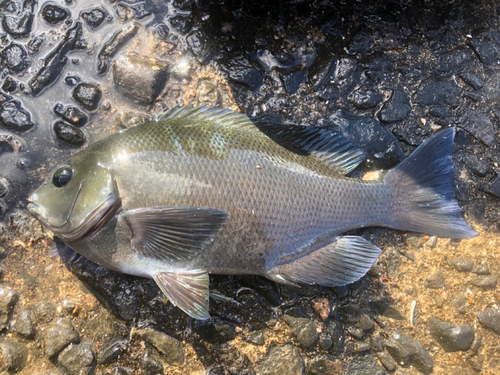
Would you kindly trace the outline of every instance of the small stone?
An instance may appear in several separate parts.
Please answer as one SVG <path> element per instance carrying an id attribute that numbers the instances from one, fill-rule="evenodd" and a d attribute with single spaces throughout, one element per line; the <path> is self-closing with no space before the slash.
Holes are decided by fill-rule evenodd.
<path id="1" fill-rule="evenodd" d="M 24 345 L 17 341 L 13 339 L 7 338 L 1 338 L 0 341 L 0 354 L 1 352 L 0 370 L 5 370 L 5 373 L 10 372 L 16 372 L 21 371 L 25 367 L 27 359 L 28 353 L 28 349 Z"/>
<path id="2" fill-rule="evenodd" d="M 14 100 L 3 104 L 0 108 L 0 124 L 3 124 L 7 128 L 19 132 L 24 132 L 34 127 L 34 124 L 31 120 L 31 116 L 29 112 L 25 109 L 24 109 L 19 101 Z"/>
<path id="3" fill-rule="evenodd" d="M 464 129 L 468 132 L 474 137 L 488 146 L 492 147 L 497 144 L 497 140 L 495 134 L 495 128 L 489 116 L 485 114 L 476 111 L 472 109 L 466 109 L 462 114 L 460 121 L 459 126 Z"/>
<path id="4" fill-rule="evenodd" d="M 486 176 L 486 175 L 489 171 L 490 167 L 488 162 L 477 155 L 468 153 L 469 154 L 465 154 L 463 160 L 466 165 L 476 174 L 482 177 Z"/>
<path id="5" fill-rule="evenodd" d="M 187 34 L 192 28 L 193 26 L 193 20 L 192 13 L 187 14 L 185 13 L 178 13 L 169 17 L 169 22 L 172 28 L 180 34 L 183 35 Z"/>
<path id="6" fill-rule="evenodd" d="M 261 361 L 258 365 L 258 375 L 281 375 L 286 374 L 305 375 L 305 366 L 304 361 L 298 349 L 291 344 L 286 344 L 282 346 L 272 346 L 268 354 Z"/>
<path id="7" fill-rule="evenodd" d="M 477 274 L 480 275 L 490 275 L 489 267 L 487 263 L 485 261 L 481 261 L 480 263 L 472 272 Z"/>
<path id="8" fill-rule="evenodd" d="M 246 86 L 251 90 L 257 90 L 262 84 L 264 75 L 262 71 L 252 62 L 246 57 L 242 55 L 239 55 L 226 61 L 222 65 L 222 69 L 227 73 L 230 80 L 236 83 L 242 84 Z"/>
<path id="9" fill-rule="evenodd" d="M 137 334 L 145 341 L 159 351 L 167 362 L 172 365 L 181 365 L 184 361 L 184 351 L 182 345 L 180 341 L 164 333 L 156 331 L 152 329 L 145 329 L 137 331 Z"/>
<path id="10" fill-rule="evenodd" d="M 332 347 L 333 343 L 333 341 L 330 335 L 326 332 L 322 332 L 319 334 L 318 343 L 320 347 L 320 348 L 327 351 L 328 350 Z"/>
<path id="11" fill-rule="evenodd" d="M 147 105 L 153 103 L 163 90 L 168 78 L 168 72 L 165 67 L 145 59 L 141 59 L 133 56 L 126 56 L 118 59 L 112 64 L 113 78 L 116 89 L 123 95 L 138 104 Z"/>
<path id="12" fill-rule="evenodd" d="M 496 287 L 497 283 L 497 276 L 495 275 L 480 275 L 469 279 L 469 283 L 484 290 L 493 289 Z"/>
<path id="13" fill-rule="evenodd" d="M 432 373 L 433 365 L 433 360 L 421 343 L 405 333 L 400 331 L 397 331 L 392 333 L 389 339 L 384 343 L 387 350 L 398 364 L 404 367 L 407 367 L 411 364 L 420 372 L 427 375 Z"/>
<path id="14" fill-rule="evenodd" d="M 391 122 L 401 121 L 407 118 L 411 111 L 411 107 L 409 99 L 407 95 L 404 91 L 398 90 L 394 90 L 390 99 L 384 106 L 380 113 L 380 117 L 381 121 L 390 123 Z"/>
<path id="15" fill-rule="evenodd" d="M 386 373 L 380 365 L 374 360 L 372 356 L 360 354 L 354 357 L 351 361 L 347 370 L 346 375 L 385 375 Z"/>
<path id="16" fill-rule="evenodd" d="M 75 86 L 72 94 L 73 98 L 78 102 L 85 108 L 88 110 L 93 110 L 97 109 L 97 107 L 101 99 L 102 92 L 99 86 L 86 83 L 80 83 Z"/>
<path id="17" fill-rule="evenodd" d="M 104 345 L 103 349 L 99 352 L 98 361 L 99 364 L 108 364 L 114 362 L 120 358 L 124 354 L 127 349 L 127 341 L 120 339 L 114 339 L 109 341 Z"/>
<path id="18" fill-rule="evenodd" d="M 488 39 L 478 38 L 474 38 L 470 43 L 472 48 L 483 64 L 488 65 L 492 65 L 498 61 L 498 54 L 497 49 L 494 43 Z"/>
<path id="19" fill-rule="evenodd" d="M 331 352 L 336 355 L 340 355 L 344 351 L 345 337 L 344 331 L 344 327 L 342 322 L 338 320 L 330 320 L 326 327 L 326 331 L 329 335 L 332 341 Z"/>
<path id="20" fill-rule="evenodd" d="M 474 262 L 470 259 L 466 258 L 457 258 L 452 261 L 453 265 L 457 271 L 462 272 L 469 272 L 472 270 Z"/>
<path id="21" fill-rule="evenodd" d="M 53 126 L 56 137 L 60 140 L 73 146 L 78 146 L 76 147 L 82 146 L 85 142 L 85 135 L 83 131 L 72 125 L 66 123 L 62 121 L 56 121 Z"/>
<path id="22" fill-rule="evenodd" d="M 307 360 L 307 369 L 306 371 L 307 375 L 317 375 L 334 374 L 338 374 L 340 369 L 339 363 L 334 362 L 325 356 L 316 356 L 313 358 Z"/>
<path id="23" fill-rule="evenodd" d="M 64 349 L 58 356 L 58 364 L 62 367 L 70 374 L 83 375 L 87 375 L 92 373 L 94 362 L 94 356 L 91 343 L 87 342 L 82 342 L 79 344 L 71 344 Z"/>
<path id="24" fill-rule="evenodd" d="M 500 335 L 500 309 L 496 308 L 489 308 L 477 314 L 479 321 L 483 326 L 493 331 L 498 335 Z"/>
<path id="25" fill-rule="evenodd" d="M 252 331 L 248 333 L 247 337 L 247 341 L 253 344 L 258 345 L 264 345 L 265 341 L 265 337 L 263 331 L 259 330 L 255 331 Z"/>
<path id="26" fill-rule="evenodd" d="M 93 30 L 97 29 L 104 21 L 108 16 L 108 12 L 104 9 L 100 7 L 95 7 L 97 8 L 91 9 L 92 10 L 82 12 L 81 15 L 87 25 L 88 26 Z"/>
<path id="27" fill-rule="evenodd" d="M 427 277 L 425 285 L 427 288 L 434 289 L 440 289 L 445 287 L 445 280 L 443 274 L 439 271 L 437 271 L 432 273 Z"/>
<path id="28" fill-rule="evenodd" d="M 286 91 L 290 95 L 295 94 L 306 77 L 305 73 L 301 69 L 296 71 L 282 73 L 280 76 Z"/>
<path id="29" fill-rule="evenodd" d="M 33 35 L 27 44 L 27 48 L 29 55 L 35 55 L 39 52 L 42 45 L 45 40 L 45 34 L 42 33 L 41 35 Z"/>
<path id="30" fill-rule="evenodd" d="M 212 56 L 213 52 L 213 48 L 209 38 L 205 33 L 200 30 L 193 30 L 186 38 L 186 40 L 191 49 L 191 50 L 198 61 L 203 64 L 207 62 Z"/>
<path id="31" fill-rule="evenodd" d="M 483 337 L 482 335 L 478 334 L 476 334 L 472 343 L 469 349 L 471 356 L 473 356 L 477 354 L 482 345 Z"/>
<path id="32" fill-rule="evenodd" d="M 396 371 L 397 365 L 394 361 L 387 353 L 383 352 L 380 352 L 376 354 L 378 358 L 384 367 L 390 372 Z"/>
<path id="33" fill-rule="evenodd" d="M 31 31 L 33 20 L 33 16 L 31 12 L 26 12 L 21 15 L 22 16 L 5 15 L 2 22 L 4 30 L 13 37 L 16 38 L 28 36 Z"/>
<path id="34" fill-rule="evenodd" d="M 70 105 L 65 107 L 62 103 L 57 103 L 54 108 L 55 114 L 61 116 L 65 120 L 75 126 L 81 127 L 87 123 L 88 119 L 87 115 L 83 112 L 77 107 Z"/>
<path id="35" fill-rule="evenodd" d="M 57 24 L 61 22 L 70 16 L 69 10 L 63 7 L 56 4 L 47 2 L 42 6 L 41 11 L 42 18 L 47 22 L 53 25 Z"/>
<path id="36" fill-rule="evenodd" d="M 14 327 L 16 332 L 20 335 L 26 338 L 33 338 L 34 334 L 35 334 L 35 330 L 33 322 L 32 313 L 30 310 L 22 310 L 17 314 Z"/>
<path id="37" fill-rule="evenodd" d="M 148 350 L 141 359 L 140 365 L 142 372 L 142 374 L 146 375 L 150 375 L 163 374 L 163 365 L 159 357 L 155 355 L 152 351 Z"/>
<path id="38" fill-rule="evenodd" d="M 301 309 L 294 308 L 287 311 L 284 316 L 284 320 L 290 327 L 294 335 L 300 343 L 302 347 L 307 348 L 313 345 L 317 340 L 319 336 L 314 323 Z"/>
<path id="39" fill-rule="evenodd" d="M 477 75 L 473 73 L 468 72 L 464 72 L 459 74 L 460 77 L 464 82 L 472 87 L 477 90 L 481 89 L 484 85 L 484 84 L 481 78 Z"/>
<path id="40" fill-rule="evenodd" d="M 55 307 L 54 306 L 51 302 L 47 301 L 42 301 L 33 306 L 33 310 L 36 319 L 38 323 L 42 323 L 44 324 L 49 323 L 53 319 L 55 311 Z"/>
<path id="41" fill-rule="evenodd" d="M 17 88 L 18 85 L 16 80 L 9 76 L 4 80 L 4 82 L 1 88 L 4 91 L 10 93 L 14 92 Z"/>
<path id="42" fill-rule="evenodd" d="M 353 91 L 348 97 L 349 102 L 356 107 L 360 109 L 369 109 L 374 107 L 378 105 L 382 100 L 382 96 L 377 92 L 370 88 L 365 86 L 361 86 Z"/>
<path id="43" fill-rule="evenodd" d="M 427 320 L 427 326 L 431 335 L 446 352 L 463 351 L 467 350 L 470 346 L 474 338 L 474 333 L 473 328 L 469 325 L 464 325 L 460 326 L 447 322 L 441 320 L 434 317 L 432 317 Z"/>
<path id="44" fill-rule="evenodd" d="M 4 330 L 7 326 L 11 316 L 13 309 L 19 298 L 19 294 L 16 290 L 6 286 L 0 285 L 0 331 Z"/>
<path id="45" fill-rule="evenodd" d="M 61 307 L 66 313 L 71 314 L 75 313 L 76 310 L 78 306 L 76 302 L 72 299 L 67 297 L 61 302 Z"/>
<path id="46" fill-rule="evenodd" d="M 380 335 L 381 334 L 374 334 L 370 339 L 370 343 L 371 349 L 375 352 L 382 352 L 384 348 L 383 345 L 382 339 Z"/>
<path id="47" fill-rule="evenodd" d="M 66 318 L 59 318 L 47 329 L 44 335 L 44 339 L 45 351 L 46 355 L 50 358 L 58 354 L 71 343 L 75 343 L 79 341 L 79 334 L 75 330 L 70 320 Z"/>
<path id="48" fill-rule="evenodd" d="M 431 236 L 427 242 L 426 241 L 426 246 L 430 247 L 431 248 L 435 248 L 437 245 L 437 236 Z"/>
<path id="49" fill-rule="evenodd" d="M 460 96 L 459 87 L 454 82 L 446 80 L 430 80 L 432 81 L 425 82 L 421 85 L 415 97 L 415 101 L 426 106 L 441 106 L 448 105 L 455 108 L 459 103 L 458 99 Z"/>
<path id="50" fill-rule="evenodd" d="M 356 342 L 354 348 L 357 353 L 369 352 L 371 348 L 369 343 L 365 342 Z"/>

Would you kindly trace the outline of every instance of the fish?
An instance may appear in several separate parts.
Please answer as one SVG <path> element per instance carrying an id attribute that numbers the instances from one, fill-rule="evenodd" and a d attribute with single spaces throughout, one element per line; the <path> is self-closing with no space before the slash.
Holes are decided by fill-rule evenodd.
<path id="1" fill-rule="evenodd" d="M 422 143 L 412 154 L 377 180 L 366 181 L 346 176 L 366 159 L 364 152 L 330 126 L 305 126 L 272 121 L 265 116 L 255 119 L 229 109 L 187 106 L 174 108 L 143 123 L 111 135 L 90 145 L 52 170 L 45 181 L 28 198 L 30 213 L 69 247 L 97 264 L 119 272 L 153 279 L 170 302 L 194 319 L 209 319 L 209 274 L 260 275 L 284 285 L 317 284 L 332 287 L 353 283 L 365 275 L 382 253 L 381 249 L 360 236 L 343 234 L 354 229 L 376 226 L 453 238 L 471 238 L 478 234 L 466 221 L 455 198 L 452 154 L 454 145 L 455 128 L 448 128 L 437 133 Z"/>

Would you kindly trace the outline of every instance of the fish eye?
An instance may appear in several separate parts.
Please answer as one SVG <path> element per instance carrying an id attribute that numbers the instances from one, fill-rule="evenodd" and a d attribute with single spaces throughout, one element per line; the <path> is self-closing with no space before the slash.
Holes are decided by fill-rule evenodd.
<path id="1" fill-rule="evenodd" d="M 66 185 L 71 179 L 73 175 L 73 171 L 69 166 L 65 166 L 60 168 L 54 173 L 52 181 L 55 186 L 58 187 L 62 187 Z"/>

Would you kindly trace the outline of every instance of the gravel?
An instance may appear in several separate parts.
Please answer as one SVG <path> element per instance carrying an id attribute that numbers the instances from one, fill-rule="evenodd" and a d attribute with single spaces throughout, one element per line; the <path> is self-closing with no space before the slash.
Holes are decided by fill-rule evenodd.
<path id="1" fill-rule="evenodd" d="M 17 302 L 19 298 L 19 293 L 15 289 L 8 287 L 4 286 L 0 286 L 0 331 L 5 329 L 7 326 L 13 311 L 14 307 Z"/>
<path id="2" fill-rule="evenodd" d="M 266 356 L 261 361 L 258 366 L 258 373 L 261 375 L 272 375 L 293 374 L 302 375 L 306 374 L 304 361 L 298 349 L 291 344 L 287 344 L 280 346 L 272 346 Z"/>
<path id="3" fill-rule="evenodd" d="M 58 354 L 71 343 L 77 343 L 79 340 L 79 334 L 74 328 L 70 320 L 66 318 L 59 318 L 52 323 L 47 329 L 44 334 L 43 340 L 45 348 L 45 352 L 48 357 L 53 357 Z"/>
<path id="4" fill-rule="evenodd" d="M 476 314 L 478 318 L 480 323 L 485 327 L 491 330 L 500 336 L 500 309 L 496 308 L 489 308 L 485 310 Z"/>
<path id="5" fill-rule="evenodd" d="M 434 317 L 432 317 L 427 320 L 427 326 L 430 334 L 446 352 L 466 351 L 470 346 L 474 338 L 474 331 L 471 325 L 457 325 L 443 321 Z"/>

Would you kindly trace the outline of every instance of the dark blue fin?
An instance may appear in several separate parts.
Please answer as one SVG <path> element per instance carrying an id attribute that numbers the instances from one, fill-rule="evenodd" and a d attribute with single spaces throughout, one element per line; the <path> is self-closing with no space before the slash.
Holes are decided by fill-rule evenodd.
<path id="1" fill-rule="evenodd" d="M 179 308 L 194 319 L 206 320 L 210 318 L 209 311 L 209 276 L 206 270 L 185 270 L 187 271 L 169 272 L 163 272 L 152 275 L 152 277 L 165 295 L 173 305 Z"/>
<path id="2" fill-rule="evenodd" d="M 340 286 L 352 283 L 364 276 L 381 254 L 381 250 L 377 247 L 359 236 L 345 236 L 341 237 L 337 237 L 334 242 L 305 256 L 283 265 L 277 266 L 269 270 L 265 276 L 279 283 L 290 285 L 305 284 L 317 284 L 327 286 Z"/>
<path id="3" fill-rule="evenodd" d="M 464 219 L 461 210 L 455 198 L 454 185 L 454 173 L 452 157 L 455 129 L 449 128 L 438 133 L 423 143 L 409 156 L 400 164 L 385 176 L 384 182 L 389 185 L 392 191 L 392 214 L 390 218 L 390 227 L 396 229 L 422 232 L 442 237 L 459 238 L 470 238 L 479 234 L 469 226 Z"/>

